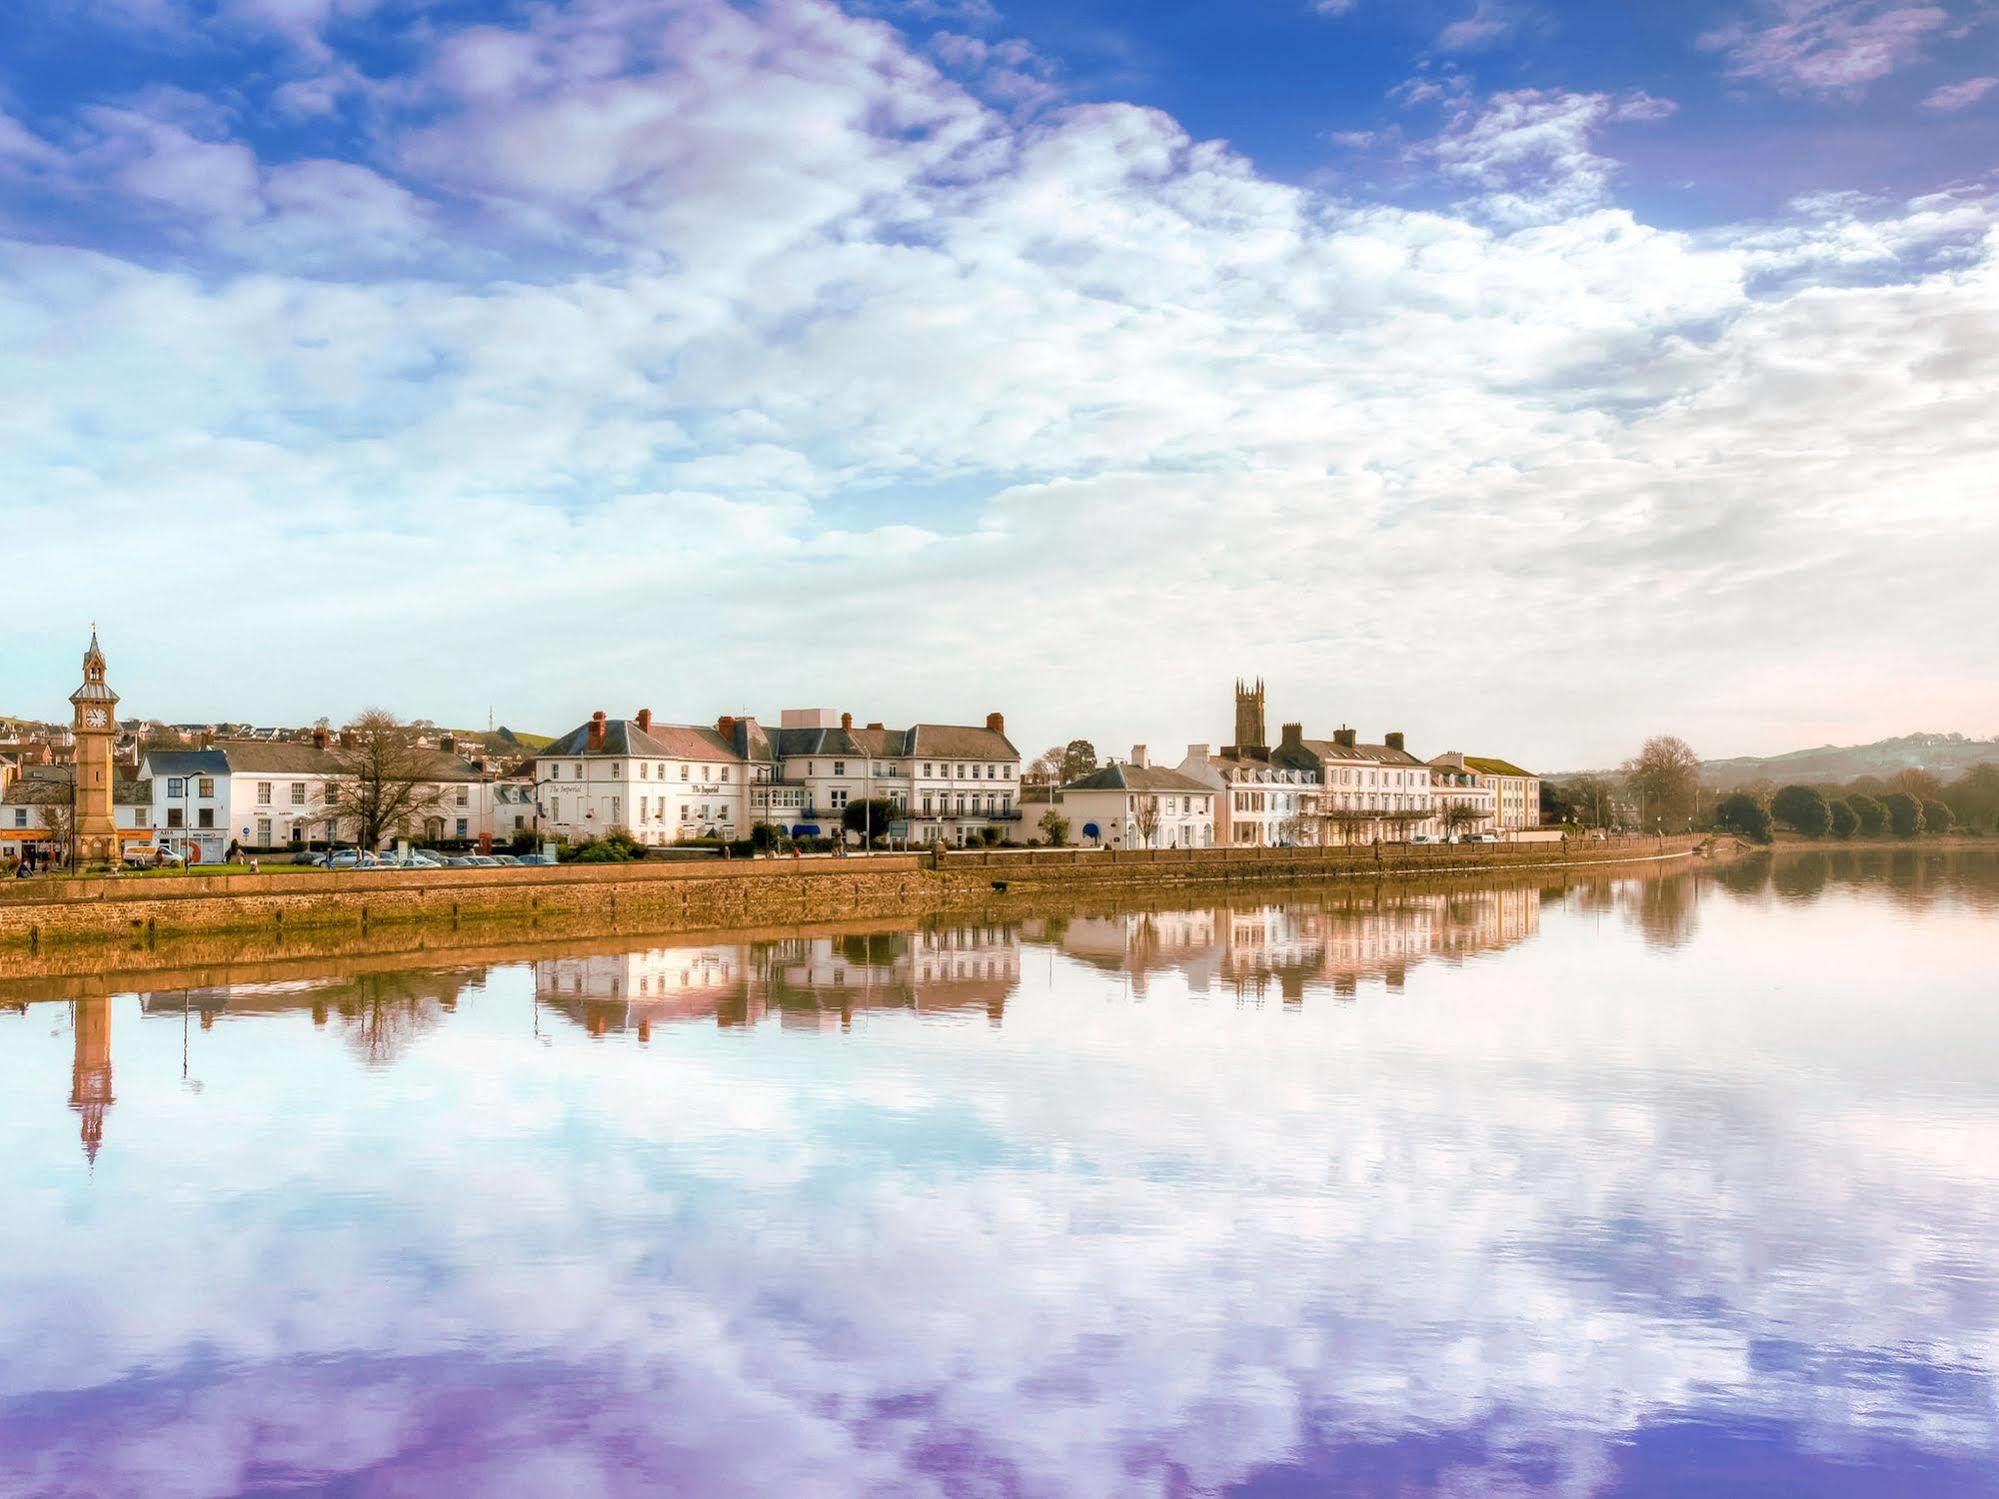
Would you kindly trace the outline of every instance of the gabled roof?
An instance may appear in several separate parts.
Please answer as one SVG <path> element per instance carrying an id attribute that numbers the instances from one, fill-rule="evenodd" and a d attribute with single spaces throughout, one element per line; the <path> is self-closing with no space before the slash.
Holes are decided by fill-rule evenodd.
<path id="1" fill-rule="evenodd" d="M 909 736 L 906 731 L 884 729 L 794 728 L 778 730 L 775 737 L 778 754 L 788 758 L 806 756 L 900 758 L 910 753 L 907 747 Z"/>
<path id="2" fill-rule="evenodd" d="M 1467 755 L 1465 759 L 1467 766 L 1483 774 L 1527 778 L 1533 778 L 1535 773 L 1520 768 L 1510 762 L 1498 758 L 1471 756 Z"/>
<path id="3" fill-rule="evenodd" d="M 649 730 L 642 730 L 635 720 L 607 719 L 602 747 L 590 748 L 591 723 L 584 723 L 536 752 L 535 759 L 578 758 L 645 758 L 734 763 L 746 759 L 713 728 L 653 722 Z"/>
<path id="4" fill-rule="evenodd" d="M 1161 767 L 1140 767 L 1127 764 L 1112 764 L 1062 789 L 1067 792 L 1106 791 L 1191 792 L 1206 795 L 1214 795 L 1213 787 L 1174 770 Z"/>
<path id="5" fill-rule="evenodd" d="M 1017 760 L 1020 752 L 1004 734 L 982 727 L 918 723 L 908 731 L 909 745 L 906 753 L 913 756 L 1001 761 Z"/>

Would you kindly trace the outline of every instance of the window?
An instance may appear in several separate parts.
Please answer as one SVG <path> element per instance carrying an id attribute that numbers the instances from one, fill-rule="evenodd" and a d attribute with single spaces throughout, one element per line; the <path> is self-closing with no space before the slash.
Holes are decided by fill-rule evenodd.
<path id="1" fill-rule="evenodd" d="M 684 782 L 690 781 L 691 767 L 687 764 L 683 763 L 680 767 L 680 779 Z"/>
<path id="2" fill-rule="evenodd" d="M 833 764 L 833 775 L 838 776 L 845 776 L 846 772 L 845 761 L 835 761 Z"/>
<path id="3" fill-rule="evenodd" d="M 306 800 L 306 784 L 301 782 L 293 782 L 290 786 L 290 803 L 295 806 L 305 805 Z"/>
<path id="4" fill-rule="evenodd" d="M 683 803 L 680 808 L 681 820 L 686 821 L 691 819 L 693 809 L 691 804 Z"/>
<path id="5" fill-rule="evenodd" d="M 170 807 L 167 812 L 167 827 L 172 828 L 183 828 L 183 810 L 178 807 Z"/>
<path id="6" fill-rule="evenodd" d="M 614 796 L 610 799 L 611 819 L 614 825 L 618 822 L 621 816 L 621 798 Z"/>
<path id="7" fill-rule="evenodd" d="M 198 796 L 205 798 L 212 798 L 215 794 L 215 784 L 212 778 L 204 777 L 199 779 L 198 788 Z"/>
<path id="8" fill-rule="evenodd" d="M 456 805 L 462 807 L 469 805 L 469 788 L 461 785 L 456 789 Z"/>
<path id="9" fill-rule="evenodd" d="M 324 787 L 324 801 L 329 806 L 336 805 L 340 799 L 340 784 L 336 781 L 328 781 Z"/>
<path id="10" fill-rule="evenodd" d="M 140 828 L 145 828 L 149 826 L 149 810 L 143 807 L 135 808 L 135 825 Z"/>
<path id="11" fill-rule="evenodd" d="M 17 808 L 14 813 L 14 825 L 18 828 L 27 826 L 27 810 L 24 806 L 23 808 Z"/>
<path id="12" fill-rule="evenodd" d="M 256 787 L 256 803 L 260 806 L 269 806 L 272 802 L 272 784 L 268 782 L 257 782 Z"/>
<path id="13" fill-rule="evenodd" d="M 644 780 L 649 778 L 649 763 L 641 761 L 639 771 L 639 779 Z"/>
<path id="14" fill-rule="evenodd" d="M 455 820 L 456 837 L 460 839 L 467 839 L 469 828 L 468 819 L 460 818 Z"/>
<path id="15" fill-rule="evenodd" d="M 720 773 L 720 778 L 722 782 L 726 783 L 730 781 L 731 777 L 731 769 L 727 766 L 723 766 Z"/>
<path id="16" fill-rule="evenodd" d="M 167 795 L 172 798 L 182 798 L 185 794 L 185 778 L 171 777 L 167 781 Z"/>
<path id="17" fill-rule="evenodd" d="M 933 766 L 935 762 L 924 762 L 923 767 L 923 775 L 927 778 L 933 776 L 934 772 Z"/>
<path id="18" fill-rule="evenodd" d="M 198 826 L 202 828 L 214 828 L 214 809 L 203 807 L 197 811 Z"/>

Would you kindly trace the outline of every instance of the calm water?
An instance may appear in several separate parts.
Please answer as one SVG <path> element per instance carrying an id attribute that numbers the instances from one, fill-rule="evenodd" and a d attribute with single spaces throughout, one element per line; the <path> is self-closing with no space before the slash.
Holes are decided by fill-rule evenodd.
<path id="1" fill-rule="evenodd" d="M 70 1001 L 11 979 L 0 1016 L 0 1494 L 174 1497 L 308 1491 L 355 1495 L 1999 1495 L 1999 857 L 1800 858 L 1696 875 L 1408 895 L 1249 899 L 1179 911 L 685 946 L 608 941 L 444 970 L 363 961 L 277 966 L 226 989 L 144 989 Z"/>

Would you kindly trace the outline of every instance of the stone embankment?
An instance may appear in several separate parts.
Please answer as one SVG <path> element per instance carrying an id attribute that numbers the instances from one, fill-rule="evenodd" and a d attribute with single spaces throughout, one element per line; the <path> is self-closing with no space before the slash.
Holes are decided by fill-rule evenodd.
<path id="1" fill-rule="evenodd" d="M 205 934 L 335 931 L 359 934 L 406 925 L 460 926 L 485 922 L 609 925 L 625 931 L 712 930 L 972 911 L 993 912 L 1067 893 L 1432 877 L 1692 857 L 1702 840 L 1682 837 L 1610 843 L 1385 847 L 1350 849 L 1143 851 L 996 851 L 838 859 L 683 862 L 433 871 L 310 872 L 143 878 L 102 877 L 24 882 L 0 887 L 0 953 L 79 943 L 140 943 Z"/>

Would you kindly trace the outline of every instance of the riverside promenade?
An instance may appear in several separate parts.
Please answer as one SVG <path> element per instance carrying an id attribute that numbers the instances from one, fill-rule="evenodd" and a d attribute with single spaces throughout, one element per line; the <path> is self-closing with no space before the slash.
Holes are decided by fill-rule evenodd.
<path id="1" fill-rule="evenodd" d="M 822 858 L 412 871 L 285 871 L 165 877 L 105 876 L 23 882 L 0 887 L 0 953 L 72 944 L 131 944 L 192 935 L 335 929 L 363 933 L 389 925 L 588 920 L 632 930 L 726 929 L 963 911 L 994 912 L 1070 893 L 1444 877 L 1507 870 L 1579 867 L 1697 857 L 1704 839 L 1684 836 L 1606 842 L 1161 851 L 999 850 Z"/>

